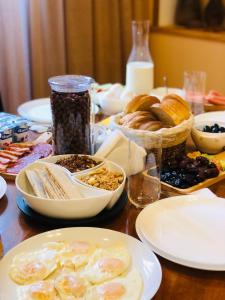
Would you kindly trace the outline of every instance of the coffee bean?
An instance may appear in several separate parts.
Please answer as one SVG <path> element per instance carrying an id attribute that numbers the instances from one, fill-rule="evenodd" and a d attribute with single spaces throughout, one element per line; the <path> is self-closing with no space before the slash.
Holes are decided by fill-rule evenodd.
<path id="1" fill-rule="evenodd" d="M 51 106 L 53 117 L 53 130 L 54 152 L 56 154 L 91 154 L 90 128 L 90 97 L 88 91 L 80 93 L 67 93 L 52 91 L 51 98 Z"/>

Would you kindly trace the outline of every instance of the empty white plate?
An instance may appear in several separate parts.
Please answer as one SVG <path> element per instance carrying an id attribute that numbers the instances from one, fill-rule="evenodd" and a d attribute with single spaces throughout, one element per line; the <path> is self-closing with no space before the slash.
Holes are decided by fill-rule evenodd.
<path id="1" fill-rule="evenodd" d="M 221 271 L 225 269 L 225 199 L 219 198 L 196 197 L 196 196 L 187 195 L 185 196 L 180 196 L 164 199 L 147 206 L 139 215 L 136 221 L 136 230 L 141 240 L 149 245 L 154 252 L 167 259 L 180 264 L 191 267 L 200 269 Z"/>
<path id="2" fill-rule="evenodd" d="M 0 200 L 2 198 L 5 193 L 7 189 L 7 184 L 3 177 L 0 176 Z"/>
<path id="3" fill-rule="evenodd" d="M 19 106 L 17 110 L 18 114 L 23 117 L 35 122 L 47 124 L 51 124 L 52 122 L 52 116 L 50 102 L 50 98 L 41 98 L 39 99 L 31 100 L 24 103 Z M 99 110 L 98 106 L 94 104 L 93 110 L 94 108 L 94 113 L 97 114 Z"/>

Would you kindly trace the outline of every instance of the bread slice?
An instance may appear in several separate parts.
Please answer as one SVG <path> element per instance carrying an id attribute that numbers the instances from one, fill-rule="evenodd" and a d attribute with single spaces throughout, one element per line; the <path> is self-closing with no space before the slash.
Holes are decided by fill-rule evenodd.
<path id="1" fill-rule="evenodd" d="M 150 107 L 154 104 L 156 103 L 160 103 L 160 100 L 157 98 L 153 96 L 145 95 L 139 95 L 132 99 L 127 105 L 124 111 L 127 115 L 127 113 L 131 113 L 137 111 L 150 111 Z"/>
<path id="2" fill-rule="evenodd" d="M 64 195 L 64 199 L 68 199 L 81 198 L 83 197 L 82 193 L 79 190 L 75 184 L 71 181 L 67 175 L 64 170 L 60 169 L 62 168 L 58 166 L 53 164 L 46 164 L 46 167 L 48 175 L 51 180 L 60 192 Z"/>
<path id="3" fill-rule="evenodd" d="M 146 116 L 146 115 L 153 119 L 153 120 L 155 119 L 154 115 L 147 111 L 138 111 L 131 113 L 127 114 L 120 119 L 119 124 L 124 125 L 124 126 L 128 124 L 127 123 L 131 121 L 132 120 L 137 116 Z"/>
<path id="4" fill-rule="evenodd" d="M 144 96 L 147 96 L 147 94 L 142 94 L 144 95 L 139 95 L 135 97 L 130 101 L 129 101 L 124 109 L 124 113 L 126 114 L 131 113 L 137 111 L 133 109 L 136 104 L 139 100 L 140 99 Z"/>
<path id="5" fill-rule="evenodd" d="M 142 123 L 139 127 L 138 129 L 142 130 L 155 131 L 156 131 L 164 127 L 163 123 L 159 121 L 147 121 L 149 122 Z"/>
<path id="6" fill-rule="evenodd" d="M 186 107 L 179 102 L 173 99 L 167 99 L 161 103 L 161 107 L 167 112 L 169 113 L 174 120 L 175 124 L 177 125 L 181 123 L 182 121 L 187 120 L 190 116 L 190 114 Z"/>
<path id="7" fill-rule="evenodd" d="M 146 116 L 137 116 L 130 121 L 126 124 L 126 127 L 131 128 L 135 128 L 133 129 L 139 128 L 139 126 L 147 121 L 150 121 L 151 119 L 151 115 L 150 118 L 147 114 Z"/>
<path id="8" fill-rule="evenodd" d="M 36 171 L 36 172 L 40 179 L 43 183 L 44 189 L 46 193 L 48 198 L 53 199 L 66 199 L 64 193 L 60 191 L 53 181 L 51 179 L 48 174 L 46 167 L 45 169 Z"/>
<path id="9" fill-rule="evenodd" d="M 153 106 L 152 104 L 151 110 L 153 114 L 157 117 L 157 119 L 167 126 L 172 126 L 172 127 L 176 125 L 174 121 L 174 120 L 169 113 L 162 108 L 160 104 L 154 104 Z"/>
<path id="10" fill-rule="evenodd" d="M 183 98 L 176 94 L 169 94 L 165 96 L 162 100 L 162 102 L 165 100 L 169 99 L 173 99 L 179 102 L 186 107 L 186 108 L 189 112 L 190 114 L 191 110 L 189 103 L 183 99 Z"/>
<path id="11" fill-rule="evenodd" d="M 40 178 L 35 170 L 31 170 L 27 169 L 29 170 L 25 170 L 25 173 L 28 180 L 33 190 L 35 195 L 42 198 L 46 198 L 47 196 L 47 194 L 44 188 L 43 182 Z"/>

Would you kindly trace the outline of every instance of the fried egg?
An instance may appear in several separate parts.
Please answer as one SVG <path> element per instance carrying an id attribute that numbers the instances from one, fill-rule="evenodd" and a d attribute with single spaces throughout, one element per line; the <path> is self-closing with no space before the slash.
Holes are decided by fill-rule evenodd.
<path id="1" fill-rule="evenodd" d="M 88 294 L 86 298 L 86 300 L 139 300 L 141 296 L 142 288 L 142 280 L 140 274 L 134 269 L 124 276 L 121 276 L 111 280 L 99 285 L 91 287 Z"/>
<path id="2" fill-rule="evenodd" d="M 55 281 L 55 287 L 60 295 L 60 299 L 65 300 L 86 300 L 86 295 L 89 285 L 88 281 L 85 279 L 81 277 L 74 272 L 66 272 L 68 273 L 63 273 L 58 276 Z"/>
<path id="3" fill-rule="evenodd" d="M 88 263 L 89 258 L 92 254 L 96 248 L 95 245 L 92 244 L 88 242 L 82 241 L 74 241 L 72 242 L 67 244 L 64 250 L 61 252 L 60 257 L 60 265 L 62 266 L 74 268 L 76 270 L 81 267 Z"/>
<path id="4" fill-rule="evenodd" d="M 14 257 L 12 264 L 10 267 L 9 274 L 12 280 L 17 283 L 23 285 L 34 283 L 36 281 L 42 280 L 48 277 L 52 272 L 56 270 L 57 266 L 57 252 L 47 249 L 43 249 L 38 251 L 30 253 L 23 253 L 19 255 Z"/>
<path id="5" fill-rule="evenodd" d="M 20 287 L 19 286 L 17 300 L 59 300 L 57 293 L 54 286 L 54 282 L 52 281 L 39 281 L 31 285 Z"/>
<path id="6" fill-rule="evenodd" d="M 103 248 L 97 249 L 90 259 L 89 262 L 83 271 L 82 274 L 85 278 L 93 284 L 97 284 L 113 278 L 125 272 L 129 268 L 130 264 L 130 256 L 128 250 L 123 246 L 115 246 L 110 248 Z"/>

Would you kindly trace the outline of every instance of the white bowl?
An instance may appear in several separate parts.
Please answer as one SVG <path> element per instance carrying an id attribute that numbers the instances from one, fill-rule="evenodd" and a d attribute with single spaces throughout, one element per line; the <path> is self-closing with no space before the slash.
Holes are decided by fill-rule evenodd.
<path id="1" fill-rule="evenodd" d="M 58 161 L 62 159 L 69 158 L 69 157 L 75 155 L 73 154 L 66 154 L 62 155 L 58 155 L 50 156 L 46 158 L 40 159 L 39 161 L 47 162 L 50 163 L 54 163 L 54 164 Z M 97 162 L 100 162 L 100 164 L 94 167 L 80 171 L 76 172 L 73 173 L 69 171 L 69 170 L 64 167 L 63 168 L 69 172 L 71 174 L 73 174 L 87 172 L 88 170 L 92 170 L 97 168 L 103 164 L 104 163 L 103 159 L 99 158 L 95 156 L 87 155 L 78 154 L 78 156 L 87 156 L 91 158 Z"/>
<path id="2" fill-rule="evenodd" d="M 207 120 L 209 121 L 203 120 L 195 120 L 195 122 L 191 132 L 192 138 L 198 150 L 205 153 L 211 154 L 215 154 L 224 151 L 225 147 L 225 133 L 213 133 L 203 132 L 202 129 L 207 125 L 211 126 L 215 124 L 216 123 L 220 126 L 221 126 L 225 127 L 225 120 L 224 122 L 215 120 Z"/>
<path id="3" fill-rule="evenodd" d="M 29 206 L 34 210 L 43 215 L 50 217 L 66 219 L 84 218 L 93 217 L 99 213 L 110 203 L 113 196 L 113 192 L 102 190 L 97 190 L 75 182 L 71 181 L 73 184 L 77 184 L 80 190 L 83 194 L 85 198 L 78 198 L 67 200 L 57 199 L 50 199 L 38 197 L 34 195 L 25 173 L 26 169 L 39 169 L 44 168 L 44 164 L 36 162 L 31 164 L 25 168 L 17 175 L 16 180 L 16 186 L 23 196 Z"/>
<path id="4" fill-rule="evenodd" d="M 120 197 L 125 187 L 126 177 L 125 171 L 117 164 L 113 162 L 108 160 L 104 160 L 104 164 L 108 170 L 119 172 L 123 174 L 123 181 L 120 185 L 116 190 L 112 191 L 112 197 L 110 201 L 107 206 L 108 209 L 110 209 L 113 207 Z M 87 184 L 80 180 L 79 179 L 79 178 L 81 174 L 79 173 L 78 173 L 73 176 L 75 182 L 79 182 L 81 184 L 85 185 L 85 186 L 89 187 L 91 186 Z M 106 191 L 106 190 L 92 186 L 93 189 L 100 191 Z M 87 171 L 91 171 L 90 169 Z M 88 172 L 85 173 L 88 174 Z"/>

